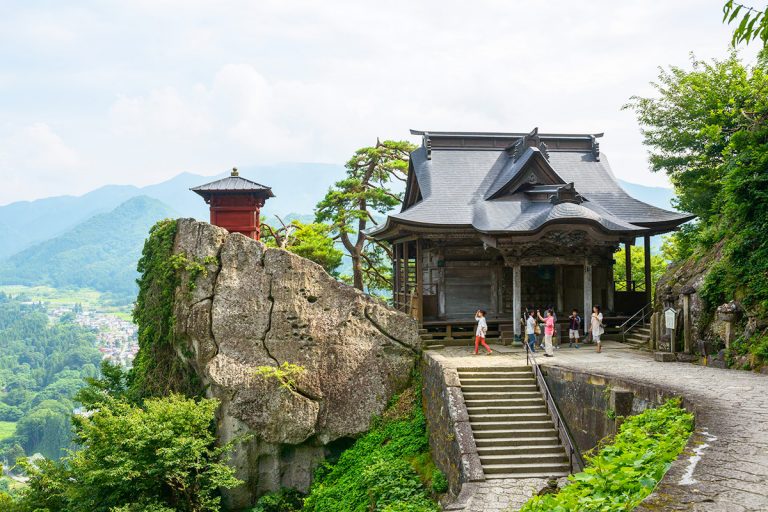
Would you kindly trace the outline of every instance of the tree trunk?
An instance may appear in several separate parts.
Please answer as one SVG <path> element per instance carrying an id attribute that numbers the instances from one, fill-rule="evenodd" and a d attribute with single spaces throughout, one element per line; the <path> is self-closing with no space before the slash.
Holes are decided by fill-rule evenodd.
<path id="1" fill-rule="evenodd" d="M 353 286 L 358 289 L 362 291 L 364 288 L 363 279 L 362 264 L 362 260 L 361 256 L 353 253 L 351 256 L 352 263 L 353 277 Z"/>

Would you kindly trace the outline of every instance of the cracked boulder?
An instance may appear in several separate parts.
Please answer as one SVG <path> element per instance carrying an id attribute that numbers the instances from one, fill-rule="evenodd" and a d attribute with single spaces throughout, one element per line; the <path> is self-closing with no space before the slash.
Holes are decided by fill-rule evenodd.
<path id="1" fill-rule="evenodd" d="M 191 288 L 185 276 L 176 294 L 176 335 L 187 350 L 181 351 L 195 369 L 208 395 L 222 401 L 218 434 L 224 442 L 244 433 L 252 437 L 232 459 L 245 485 L 226 496 L 229 508 L 249 507 L 258 495 L 285 486 L 307 490 L 313 468 L 334 441 L 357 436 L 369 429 L 372 417 L 382 413 L 391 397 L 407 386 L 420 346 L 417 322 L 329 276 L 319 265 L 284 250 L 269 248 L 254 240 L 190 219 L 181 219 L 178 226 L 175 250 L 198 262 L 208 258 L 207 272 L 198 274 Z M 260 366 L 276 366 L 287 362 L 304 368 L 292 391 L 273 379 L 254 375 Z M 212 255 L 220 263 L 211 265 Z"/>

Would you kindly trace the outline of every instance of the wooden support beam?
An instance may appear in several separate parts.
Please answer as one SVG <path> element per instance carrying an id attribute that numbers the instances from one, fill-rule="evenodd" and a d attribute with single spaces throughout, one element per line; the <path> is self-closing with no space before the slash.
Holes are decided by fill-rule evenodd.
<path id="1" fill-rule="evenodd" d="M 650 236 L 644 236 L 644 270 L 645 284 L 646 300 L 649 305 L 652 301 L 653 293 L 651 279 L 651 249 Z"/>
<path id="2" fill-rule="evenodd" d="M 521 266 L 517 263 L 513 265 L 513 310 L 514 332 L 516 336 L 521 336 L 521 327 L 520 320 L 522 317 L 521 292 Z"/>
<path id="3" fill-rule="evenodd" d="M 589 261 L 585 259 L 583 269 L 583 284 L 584 306 L 584 313 L 583 317 L 586 326 L 587 319 L 591 318 L 592 306 L 592 267 Z"/>
<path id="4" fill-rule="evenodd" d="M 632 244 L 629 242 L 625 242 L 625 264 L 626 286 L 626 291 L 633 291 L 632 287 L 632 273 L 631 250 Z"/>
<path id="5" fill-rule="evenodd" d="M 418 239 L 414 242 L 416 247 L 415 270 L 416 274 L 415 278 L 416 294 L 416 319 L 421 323 L 423 320 L 423 260 L 422 262 L 423 254 L 421 240 Z"/>

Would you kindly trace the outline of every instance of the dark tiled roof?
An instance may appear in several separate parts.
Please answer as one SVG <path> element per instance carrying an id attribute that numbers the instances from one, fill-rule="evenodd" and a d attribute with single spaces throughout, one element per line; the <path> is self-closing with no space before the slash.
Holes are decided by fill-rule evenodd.
<path id="1" fill-rule="evenodd" d="M 581 149 L 549 151 L 548 163 L 555 172 L 555 177 L 564 184 L 573 182 L 576 190 L 584 199 L 582 203 L 570 202 L 555 204 L 549 201 L 534 200 L 521 188 L 519 193 L 503 192 L 505 184 L 512 182 L 534 156 L 544 158 L 537 148 L 528 148 L 516 161 L 502 148 L 432 148 L 428 151 L 424 145 L 411 153 L 411 162 L 423 199 L 388 218 L 386 223 L 369 233 L 374 236 L 382 235 L 397 223 L 435 227 L 442 226 L 470 227 L 482 233 L 534 233 L 550 223 L 586 222 L 598 226 L 605 232 L 640 236 L 644 234 L 668 231 L 691 219 L 690 215 L 658 208 L 631 197 L 618 184 L 604 155 Z M 549 186 L 557 187 L 556 183 L 544 183 Z"/>
<path id="2" fill-rule="evenodd" d="M 271 188 L 238 176 L 228 176 L 228 177 L 189 189 L 197 193 L 214 192 L 263 192 L 268 197 L 274 197 Z"/>

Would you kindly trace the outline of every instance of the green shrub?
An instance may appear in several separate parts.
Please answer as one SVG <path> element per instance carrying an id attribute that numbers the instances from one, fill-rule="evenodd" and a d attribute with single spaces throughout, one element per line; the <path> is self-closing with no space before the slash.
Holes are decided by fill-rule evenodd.
<path id="1" fill-rule="evenodd" d="M 431 499 L 428 490 L 415 466 L 427 455 L 429 450 L 425 419 L 421 407 L 418 390 L 411 390 L 402 394 L 381 419 L 375 421 L 370 431 L 355 442 L 352 447 L 344 451 L 335 465 L 324 464 L 319 467 L 309 494 L 305 500 L 303 510 L 307 512 L 433 512 L 440 509 Z M 392 415 L 391 411 L 404 411 L 404 414 Z"/>
<path id="2" fill-rule="evenodd" d="M 303 495 L 298 491 L 294 489 L 283 488 L 279 491 L 265 495 L 260 498 L 251 512 L 297 512 L 302 509 L 303 499 Z"/>
<path id="3" fill-rule="evenodd" d="M 650 494 L 682 450 L 693 429 L 693 415 L 681 408 L 679 399 L 673 399 L 657 409 L 649 409 L 638 415 L 628 418 L 623 424 L 613 443 L 604 447 L 595 455 L 587 458 L 587 468 L 582 472 L 569 477 L 570 483 L 558 493 L 534 497 L 526 503 L 520 512 L 537 512 L 596 511 L 605 512 L 633 510 L 644 498 Z"/>
<path id="4" fill-rule="evenodd" d="M 432 491 L 437 494 L 442 494 L 447 491 L 449 486 L 448 481 L 445 475 L 441 470 L 435 469 L 432 475 Z"/>

